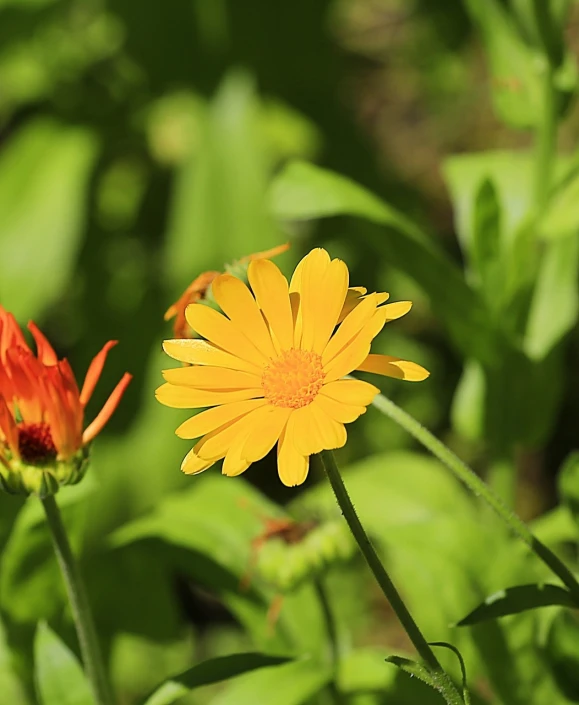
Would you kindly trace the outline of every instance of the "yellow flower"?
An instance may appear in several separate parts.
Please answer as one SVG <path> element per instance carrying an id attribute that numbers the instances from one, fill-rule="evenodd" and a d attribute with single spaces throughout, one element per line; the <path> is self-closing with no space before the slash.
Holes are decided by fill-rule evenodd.
<path id="1" fill-rule="evenodd" d="M 218 275 L 212 282 L 213 296 L 225 315 L 201 303 L 190 304 L 186 311 L 187 321 L 202 339 L 166 340 L 164 346 L 165 353 L 188 366 L 164 371 L 165 383 L 156 392 L 159 402 L 174 408 L 208 408 L 185 422 L 175 432 L 184 439 L 201 438 L 183 461 L 182 470 L 187 474 L 197 474 L 223 458 L 223 474 L 235 477 L 267 454 L 277 442 L 278 473 L 286 486 L 303 484 L 308 472 L 309 456 L 323 450 L 342 447 L 347 440 L 344 424 L 356 421 L 380 390 L 365 381 L 343 378 L 355 369 L 413 381 L 425 380 L 429 373 L 417 364 L 386 355 L 370 354 L 371 342 L 387 322 L 401 317 L 411 309 L 410 301 L 383 305 L 389 295 L 380 293 L 368 294 L 361 288 L 349 289 L 349 272 L 343 260 L 331 259 L 324 249 L 314 249 L 299 263 L 289 284 L 273 261 L 262 259 L 252 261 L 247 272 L 251 289 L 231 274 Z"/>

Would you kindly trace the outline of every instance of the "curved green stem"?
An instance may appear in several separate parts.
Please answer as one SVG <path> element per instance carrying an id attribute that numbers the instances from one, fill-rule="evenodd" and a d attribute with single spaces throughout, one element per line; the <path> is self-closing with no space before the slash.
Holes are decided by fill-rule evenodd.
<path id="1" fill-rule="evenodd" d="M 379 585 L 413 644 L 416 650 L 435 678 L 441 693 L 449 705 L 462 705 L 463 701 L 450 678 L 443 669 L 435 655 L 406 606 L 381 562 L 360 521 L 344 484 L 332 452 L 328 451 L 322 451 L 321 458 L 327 475 L 341 510 L 355 539 Z"/>
<path id="2" fill-rule="evenodd" d="M 94 694 L 95 702 L 99 705 L 112 705 L 113 699 L 103 662 L 92 616 L 84 585 L 75 559 L 73 555 L 59 509 L 55 497 L 51 495 L 41 500 L 44 508 L 54 548 L 65 584 L 78 637 L 84 666 Z"/>
<path id="3" fill-rule="evenodd" d="M 397 423 L 414 437 L 453 472 L 475 495 L 480 497 L 489 505 L 520 539 L 524 541 L 535 554 L 556 574 L 569 590 L 579 606 L 579 584 L 571 572 L 559 558 L 546 546 L 534 536 L 526 524 L 511 510 L 502 501 L 479 476 L 445 445 L 415 419 L 389 399 L 380 394 L 373 400 L 373 405 Z"/>
<path id="4" fill-rule="evenodd" d="M 322 578 L 317 578 L 314 582 L 314 586 L 319 600 L 323 615 L 330 649 L 330 656 L 333 675 L 333 679 L 329 687 L 332 698 L 337 705 L 341 705 L 343 701 L 336 682 L 338 673 L 339 663 L 339 648 L 336 624 L 326 590 Z"/>

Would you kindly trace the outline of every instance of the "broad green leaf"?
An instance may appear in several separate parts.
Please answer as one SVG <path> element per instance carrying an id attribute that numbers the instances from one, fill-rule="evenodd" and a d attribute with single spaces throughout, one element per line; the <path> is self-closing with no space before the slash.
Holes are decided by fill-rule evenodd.
<path id="1" fill-rule="evenodd" d="M 429 297 L 438 314 L 443 318 L 461 348 L 479 359 L 494 359 L 495 347 L 487 312 L 479 298 L 466 283 L 458 267 L 406 217 L 371 193 L 345 177 L 304 162 L 294 162 L 289 164 L 273 182 L 270 193 L 270 204 L 273 215 L 282 220 L 306 220 L 341 215 L 361 216 L 388 228 L 383 238 L 376 238 L 375 247 L 386 254 L 390 263 L 413 279 Z"/>
<path id="2" fill-rule="evenodd" d="M 513 587 L 502 590 L 490 596 L 474 610 L 458 622 L 458 626 L 465 626 L 542 607 L 557 605 L 569 607 L 577 607 L 569 592 L 565 589 L 556 585 L 546 584 L 531 584 Z"/>
<path id="3" fill-rule="evenodd" d="M 554 190 L 545 212 L 538 225 L 540 234 L 544 240 L 549 241 L 561 239 L 577 235 L 579 231 L 579 174 L 572 158 L 568 170 Z"/>
<path id="4" fill-rule="evenodd" d="M 566 504 L 563 504 L 542 515 L 533 521 L 530 526 L 533 533 L 541 542 L 549 545 L 552 544 L 575 542 L 578 540 L 578 529 L 570 509 Z M 559 483 L 561 483 L 561 476 L 559 476 Z"/>
<path id="5" fill-rule="evenodd" d="M 575 325 L 579 311 L 579 295 L 577 277 L 577 270 L 579 263 L 579 234 L 548 243 L 541 262 L 529 314 L 524 345 L 525 350 L 532 359 L 542 360 L 553 348 Z"/>
<path id="6" fill-rule="evenodd" d="M 557 684 L 563 694 L 573 702 L 577 702 L 579 690 L 579 626 L 576 615 L 568 611 L 561 611 L 552 622 L 548 633 L 544 652 L 546 661 L 550 668 Z"/>
<path id="7" fill-rule="evenodd" d="M 479 440 L 484 435 L 485 407 L 485 395 L 486 387 L 484 370 L 476 360 L 467 360 L 455 392 L 451 409 L 452 427 L 464 437 L 471 440 Z"/>
<path id="8" fill-rule="evenodd" d="M 474 237 L 472 252 L 472 261 L 485 297 L 491 310 L 500 307 L 502 297 L 501 248 L 501 214 L 499 198 L 493 182 L 487 178 L 482 183 L 476 195 L 474 209 L 474 221 L 473 225 Z"/>
<path id="9" fill-rule="evenodd" d="M 60 297 L 67 287 L 74 268 L 84 226 L 88 185 L 97 151 L 97 142 L 90 132 L 44 119 L 39 119 L 24 126 L 8 143 L 0 155 L 0 302 L 20 319 L 35 318 Z"/>
<path id="10" fill-rule="evenodd" d="M 165 267 L 168 280 L 175 290 L 182 289 L 203 271 L 222 267 L 225 262 L 268 248 L 280 242 L 275 225 L 267 212 L 265 196 L 272 164 L 268 148 L 268 141 L 262 121 L 262 107 L 252 80 L 246 73 L 234 72 L 226 77 L 213 100 L 207 105 L 199 104 L 196 133 L 193 137 L 196 147 L 178 172 L 172 202 L 168 228 Z"/>
<path id="11" fill-rule="evenodd" d="M 0 692 L 7 703 L 18 705 L 23 705 L 28 703 L 24 688 L 17 674 L 15 655 L 11 652 L 8 637 L 4 626 L 0 620 Z"/>
<path id="12" fill-rule="evenodd" d="M 563 503 L 567 506 L 571 513 L 576 524 L 579 523 L 579 451 L 574 451 L 565 460 L 559 474 L 558 481 L 558 489 Z"/>
<path id="13" fill-rule="evenodd" d="M 39 696 L 43 705 L 96 705 L 85 675 L 76 658 L 69 649 L 45 623 L 40 623 L 37 630 L 34 647 L 35 657 L 35 673 Z"/>
<path id="14" fill-rule="evenodd" d="M 32 622 L 51 617 L 60 611 L 65 597 L 64 587 L 45 520 L 41 502 L 31 496 L 19 515 L 0 558 L 0 604 L 5 611 L 18 621 Z M 89 477 L 78 485 L 61 489 L 57 497 L 73 547 L 78 545 L 86 517 L 86 505 L 95 488 Z"/>
<path id="15" fill-rule="evenodd" d="M 495 109 L 501 119 L 513 127 L 524 128 L 534 126 L 541 117 L 541 89 L 533 52 L 523 41 L 512 18 L 500 0 L 486 0 L 482 3 L 478 0 L 467 0 L 466 8 L 481 31 L 488 55 L 493 79 L 493 96 Z"/>
<path id="16" fill-rule="evenodd" d="M 250 652 L 215 658 L 201 663 L 184 672 L 171 677 L 160 686 L 146 700 L 144 705 L 170 705 L 193 689 L 232 678 L 259 669 L 283 664 L 291 660 L 287 657 L 270 655 Z"/>
<path id="17" fill-rule="evenodd" d="M 226 688 L 223 693 L 218 696 L 212 701 L 211 705 L 255 705 L 257 693 L 261 703 L 271 703 L 277 705 L 299 705 L 310 702 L 331 680 L 331 672 L 329 667 L 313 660 L 305 659 L 297 662 L 261 670 L 241 676 Z"/>

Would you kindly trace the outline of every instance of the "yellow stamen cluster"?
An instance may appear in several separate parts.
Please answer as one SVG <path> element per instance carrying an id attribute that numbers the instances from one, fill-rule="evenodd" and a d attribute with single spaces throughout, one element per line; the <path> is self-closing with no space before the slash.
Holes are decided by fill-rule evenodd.
<path id="1" fill-rule="evenodd" d="M 297 409 L 309 405 L 314 399 L 322 387 L 325 376 L 321 356 L 315 352 L 291 348 L 284 352 L 264 369 L 261 383 L 264 391 L 265 398 L 272 404 L 280 407 Z"/>

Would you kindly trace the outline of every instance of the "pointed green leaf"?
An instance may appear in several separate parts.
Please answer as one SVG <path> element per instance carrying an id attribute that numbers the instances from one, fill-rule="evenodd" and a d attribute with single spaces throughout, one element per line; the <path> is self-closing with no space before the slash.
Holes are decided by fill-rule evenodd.
<path id="1" fill-rule="evenodd" d="M 480 605 L 457 623 L 457 626 L 465 626 L 542 607 L 557 605 L 569 607 L 577 607 L 568 591 L 560 586 L 548 584 L 530 584 L 504 589 L 490 596 Z"/>
<path id="2" fill-rule="evenodd" d="M 553 348 L 575 325 L 579 311 L 579 295 L 577 279 L 577 270 L 579 262 L 579 236 L 575 235 L 548 243 L 542 259 L 529 314 L 524 344 L 525 350 L 530 357 L 537 360 L 543 359 Z"/>
<path id="3" fill-rule="evenodd" d="M 280 665 L 292 660 L 286 657 L 250 652 L 215 658 L 201 663 L 184 672 L 172 677 L 167 680 L 148 697 L 144 705 L 170 705 L 193 689 L 232 678 L 257 669 Z"/>
<path id="4" fill-rule="evenodd" d="M 568 508 L 576 524 L 579 523 L 579 452 L 575 451 L 568 455 L 564 462 L 559 474 L 558 483 L 558 490 L 563 502 Z"/>
<path id="5" fill-rule="evenodd" d="M 442 647 L 452 651 L 458 658 L 460 665 L 462 677 L 462 694 L 465 705 L 470 705 L 470 695 L 468 689 L 466 668 L 464 660 L 458 648 L 447 642 L 430 642 L 430 646 Z"/>
<path id="6" fill-rule="evenodd" d="M 441 670 L 436 674 L 422 664 L 407 658 L 394 655 L 387 658 L 386 662 L 396 666 L 412 677 L 420 680 L 439 693 L 444 699 L 448 705 L 465 705 L 448 676 Z"/>
<path id="7" fill-rule="evenodd" d="M 42 705 L 95 705 L 95 701 L 85 675 L 76 658 L 68 648 L 50 628 L 44 623 L 40 623 L 36 633 L 34 648 L 35 656 L 36 680 L 38 692 Z"/>

